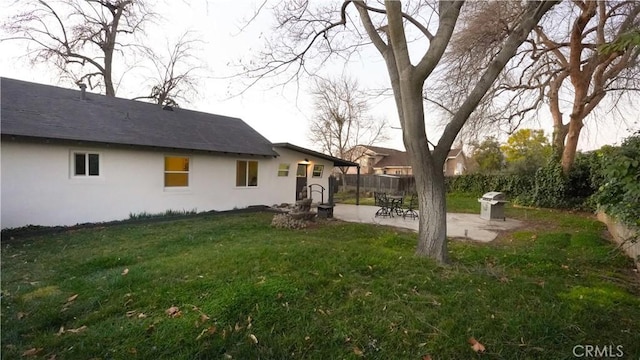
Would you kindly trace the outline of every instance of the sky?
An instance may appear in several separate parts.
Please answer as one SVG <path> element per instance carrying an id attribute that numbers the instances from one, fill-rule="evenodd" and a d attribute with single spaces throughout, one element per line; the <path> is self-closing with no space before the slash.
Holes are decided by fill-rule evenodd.
<path id="1" fill-rule="evenodd" d="M 310 86 L 306 80 L 275 89 L 272 82 L 262 82 L 237 95 L 243 78 L 231 76 L 238 73 L 238 69 L 233 67 L 239 60 L 250 61 L 257 50 L 262 48 L 272 29 L 273 16 L 266 6 L 249 25 L 245 27 L 258 8 L 260 1 L 203 0 L 199 1 L 160 2 L 155 9 L 162 17 L 146 28 L 147 44 L 158 49 L 163 49 L 185 31 L 190 31 L 199 41 L 196 54 L 204 68 L 199 71 L 198 93 L 188 104 L 180 104 L 184 108 L 240 118 L 272 142 L 286 142 L 320 151 L 319 146 L 308 139 L 309 121 L 314 117 L 313 100 L 309 94 Z M 60 81 L 57 71 L 51 66 L 44 64 L 34 65 L 24 56 L 26 52 L 25 43 L 14 41 L 0 41 L 0 76 L 70 88 L 76 87 L 68 81 Z M 361 87 L 368 89 L 388 88 L 388 78 L 383 60 L 374 49 L 370 48 L 348 64 L 340 63 L 328 64 L 323 70 L 325 75 L 337 77 L 346 74 L 359 81 Z M 390 97 L 377 97 L 370 100 L 370 113 L 377 118 L 385 119 L 391 127 L 388 131 L 390 139 L 377 145 L 403 150 L 401 130 L 393 128 L 399 126 L 395 105 Z M 590 126 L 583 130 L 580 148 L 587 150 L 599 147 L 604 144 L 618 143 L 629 134 L 627 130 L 609 126 Z M 118 97 L 132 98 L 148 91 L 141 85 L 145 80 L 137 77 L 130 72 L 125 72 L 117 92 Z M 5 3 L 0 6 L 0 21 L 4 23 L 8 15 L 19 9 L 20 2 Z M 438 133 L 437 119 L 429 119 L 426 123 L 428 132 Z M 550 134 L 550 120 L 545 120 L 543 111 L 541 125 Z M 0 38 L 7 36 L 0 32 Z"/>

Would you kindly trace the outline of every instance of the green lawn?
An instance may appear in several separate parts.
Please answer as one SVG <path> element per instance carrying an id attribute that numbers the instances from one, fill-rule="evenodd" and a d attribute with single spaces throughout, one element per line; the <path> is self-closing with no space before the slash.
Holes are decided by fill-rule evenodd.
<path id="1" fill-rule="evenodd" d="M 343 223 L 336 221 L 322 222 L 304 230 L 271 229 L 271 213 L 215 215 L 141 225 L 119 225 L 2 242 L 2 358 L 81 359 L 350 359 L 420 359 L 428 353 L 434 359 L 573 359 L 572 348 L 577 345 L 622 346 L 626 358 L 640 355 L 640 288 L 631 263 L 602 238 L 604 227 L 588 216 L 543 210 L 508 209 L 518 217 L 530 221 L 526 227 L 490 243 L 451 242 L 451 264 L 443 267 L 413 255 L 416 234 L 372 225 Z M 467 342 L 472 336 L 486 347 L 486 353 L 478 356 Z"/>

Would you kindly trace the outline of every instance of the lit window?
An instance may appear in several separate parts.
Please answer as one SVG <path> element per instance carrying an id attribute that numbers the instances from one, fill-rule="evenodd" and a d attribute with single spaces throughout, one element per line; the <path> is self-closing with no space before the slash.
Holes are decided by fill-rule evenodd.
<path id="1" fill-rule="evenodd" d="M 165 157 L 164 176 L 164 187 L 185 187 L 189 186 L 189 157 L 176 157 L 168 156 Z"/>
<path id="2" fill-rule="evenodd" d="M 258 185 L 258 161 L 244 161 L 240 160 L 242 161 L 237 161 L 236 178 L 236 187 L 254 187 Z"/>
<path id="3" fill-rule="evenodd" d="M 278 176 L 281 177 L 287 177 L 289 173 L 289 171 L 290 165 L 288 164 L 283 163 L 279 164 L 278 172 Z"/>
<path id="4" fill-rule="evenodd" d="M 307 165 L 305 164 L 298 164 L 297 167 L 296 177 L 306 177 L 307 175 L 306 170 L 307 172 Z"/>
<path id="5" fill-rule="evenodd" d="M 315 165 L 313 166 L 312 177 L 322 177 L 323 169 L 324 169 L 324 165 Z"/>
<path id="6" fill-rule="evenodd" d="M 85 153 L 76 152 L 74 155 L 74 176 L 100 176 L 100 158 L 99 154 L 95 153 Z"/>

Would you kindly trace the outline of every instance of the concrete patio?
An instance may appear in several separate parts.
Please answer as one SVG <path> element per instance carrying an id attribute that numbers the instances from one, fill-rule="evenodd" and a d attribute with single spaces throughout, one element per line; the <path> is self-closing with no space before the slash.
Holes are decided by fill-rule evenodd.
<path id="1" fill-rule="evenodd" d="M 447 236 L 451 238 L 459 238 L 472 240 L 482 242 L 489 242 L 495 239 L 501 231 L 510 230 L 523 226 L 523 222 L 514 219 L 498 220 L 487 220 L 481 219 L 479 214 L 447 213 Z M 354 222 L 375 224 L 410 229 L 416 231 L 418 230 L 418 220 L 400 216 L 386 217 L 376 217 L 375 214 L 379 207 L 373 206 L 336 204 L 334 211 L 334 218 L 349 222 Z"/>

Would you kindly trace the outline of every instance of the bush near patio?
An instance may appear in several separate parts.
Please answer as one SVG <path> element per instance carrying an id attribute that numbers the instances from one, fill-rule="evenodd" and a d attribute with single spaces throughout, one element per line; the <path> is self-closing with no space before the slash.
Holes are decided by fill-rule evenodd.
<path id="1" fill-rule="evenodd" d="M 475 194 L 479 196 L 488 191 L 504 191 L 515 204 L 526 206 L 595 211 L 599 204 L 611 215 L 630 225 L 637 226 L 640 216 L 640 206 L 638 206 L 640 195 L 640 131 L 625 140 L 620 147 L 607 146 L 595 151 L 577 154 L 576 161 L 572 170 L 568 176 L 563 175 L 560 165 L 554 159 L 538 170 L 533 175 L 508 173 L 486 174 L 479 173 L 447 178 L 447 190 L 452 193 L 458 192 Z"/>
<path id="2" fill-rule="evenodd" d="M 450 242 L 450 266 L 439 266 L 427 259 L 414 257 L 415 234 L 381 226 L 325 221 L 301 230 L 271 228 L 272 213 L 215 215 L 147 224 L 127 224 L 12 240 L 2 242 L 2 358 L 83 359 L 334 359 L 419 359 L 428 354 L 433 359 L 466 359 L 479 357 L 467 342 L 473 337 L 487 348 L 483 359 L 573 359 L 573 348 L 580 345 L 621 346 L 626 357 L 639 354 L 640 287 L 630 261 L 602 237 L 604 226 L 589 216 L 552 210 L 508 207 L 509 216 L 527 221 L 527 226 L 487 244 L 457 241 Z M 458 199 L 457 204 L 478 204 L 474 197 Z"/>
<path id="3" fill-rule="evenodd" d="M 601 174 L 605 180 L 594 197 L 594 202 L 600 205 L 605 212 L 613 216 L 623 223 L 640 231 L 640 130 L 635 135 L 626 139 L 620 147 L 613 148 L 608 151 L 601 154 L 601 159 L 600 163 L 602 167 Z"/>

